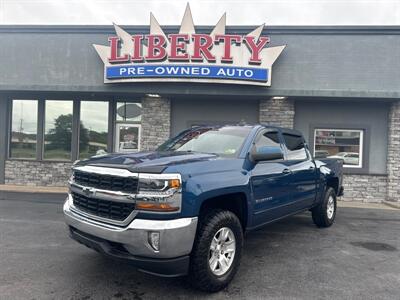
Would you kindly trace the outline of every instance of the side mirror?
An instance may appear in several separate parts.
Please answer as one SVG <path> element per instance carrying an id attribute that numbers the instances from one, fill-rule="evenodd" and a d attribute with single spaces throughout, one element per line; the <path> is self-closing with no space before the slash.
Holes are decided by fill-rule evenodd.
<path id="1" fill-rule="evenodd" d="M 265 146 L 259 147 L 253 146 L 252 151 L 251 149 L 250 156 L 251 160 L 255 162 L 262 161 L 274 160 L 279 159 L 283 159 L 283 153 L 280 147 Z"/>

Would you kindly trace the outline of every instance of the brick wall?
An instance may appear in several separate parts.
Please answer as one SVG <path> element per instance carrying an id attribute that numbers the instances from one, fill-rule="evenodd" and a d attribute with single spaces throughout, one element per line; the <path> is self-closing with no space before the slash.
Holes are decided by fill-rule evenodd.
<path id="1" fill-rule="evenodd" d="M 294 101 L 290 99 L 266 99 L 264 100 L 260 100 L 259 119 L 260 123 L 274 125 L 289 128 L 293 128 L 295 111 L 294 105 Z"/>
<path id="2" fill-rule="evenodd" d="M 400 202 L 400 101 L 392 103 L 389 113 L 388 136 L 388 146 L 387 165 L 388 179 L 387 200 Z"/>
<path id="3" fill-rule="evenodd" d="M 142 100 L 142 121 L 141 144 L 141 150 L 153 150 L 165 141 L 170 137 L 170 126 L 171 104 L 169 99 L 155 98 L 146 98 Z"/>
<path id="4" fill-rule="evenodd" d="M 46 162 L 30 161 L 10 160 L 6 161 L 5 172 L 5 183 L 10 184 L 32 186 L 66 186 L 68 179 L 69 179 L 72 163 L 68 162 Z"/>
<path id="5" fill-rule="evenodd" d="M 344 175 L 344 179 L 343 183 L 344 189 L 344 195 L 340 200 L 349 201 L 374 202 L 381 202 L 385 200 L 387 191 L 387 176 L 371 175 Z"/>

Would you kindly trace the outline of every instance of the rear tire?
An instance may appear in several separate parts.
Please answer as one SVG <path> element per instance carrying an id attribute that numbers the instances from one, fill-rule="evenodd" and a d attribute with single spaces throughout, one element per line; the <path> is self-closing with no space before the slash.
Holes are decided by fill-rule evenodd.
<path id="1" fill-rule="evenodd" d="M 336 193 L 334 189 L 329 186 L 326 190 L 323 201 L 319 205 L 315 207 L 311 210 L 312 214 L 312 218 L 315 225 L 322 228 L 329 227 L 333 224 L 335 219 L 337 206 L 336 202 Z"/>
<path id="2" fill-rule="evenodd" d="M 231 281 L 239 268 L 243 243 L 243 232 L 241 224 L 237 216 L 233 213 L 229 211 L 219 210 L 212 210 L 200 220 L 199 226 L 191 257 L 189 276 L 190 283 L 197 289 L 208 292 L 216 292 L 226 287 Z"/>

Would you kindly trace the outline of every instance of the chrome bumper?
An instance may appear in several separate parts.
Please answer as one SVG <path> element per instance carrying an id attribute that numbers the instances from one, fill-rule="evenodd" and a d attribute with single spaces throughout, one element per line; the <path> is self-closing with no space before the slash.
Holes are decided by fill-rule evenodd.
<path id="1" fill-rule="evenodd" d="M 112 242 L 119 243 L 131 254 L 137 256 L 153 258 L 174 258 L 187 255 L 191 252 L 193 245 L 197 227 L 197 217 L 189 218 L 183 218 L 171 220 L 157 220 L 135 219 L 126 227 L 120 227 L 98 222 L 81 215 L 75 210 L 71 211 L 72 200 L 69 196 L 64 205 L 63 209 L 65 218 L 67 225 L 84 233 Z M 155 251 L 149 243 L 148 238 L 149 232 L 160 232 L 160 247 L 159 251 Z"/>

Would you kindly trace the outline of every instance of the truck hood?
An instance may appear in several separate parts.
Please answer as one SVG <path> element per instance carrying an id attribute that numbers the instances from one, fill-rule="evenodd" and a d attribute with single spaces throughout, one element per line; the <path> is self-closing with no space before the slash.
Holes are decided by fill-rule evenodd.
<path id="1" fill-rule="evenodd" d="M 215 154 L 211 154 L 195 152 L 161 152 L 154 151 L 148 152 L 124 153 L 125 154 L 117 153 L 97 156 L 77 162 L 74 167 L 90 165 L 93 166 L 97 166 L 127 169 L 132 172 L 155 173 L 161 173 L 168 167 L 173 165 L 186 164 L 195 162 L 213 160 L 218 158 L 219 156 Z"/>

